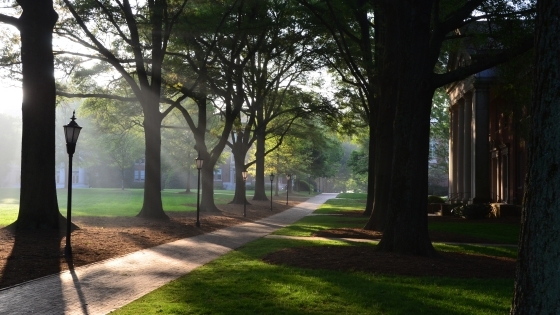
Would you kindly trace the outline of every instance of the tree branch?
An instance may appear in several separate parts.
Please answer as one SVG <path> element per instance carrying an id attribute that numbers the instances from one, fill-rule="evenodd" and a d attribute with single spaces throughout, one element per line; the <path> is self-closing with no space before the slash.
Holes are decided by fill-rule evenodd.
<path id="1" fill-rule="evenodd" d="M 20 29 L 21 25 L 19 18 L 17 18 L 10 16 L 2 14 L 0 14 L 0 22 L 3 23 L 11 25 L 19 29 Z"/>
<path id="2" fill-rule="evenodd" d="M 99 98 L 116 100 L 126 102 L 133 102 L 137 101 L 137 97 L 124 97 L 116 95 L 97 93 L 71 93 L 58 90 L 57 89 L 56 94 L 56 95 L 71 98 Z"/>
<path id="3" fill-rule="evenodd" d="M 507 50 L 502 53 L 497 54 L 493 56 L 490 56 L 468 66 L 459 68 L 455 70 L 442 74 L 432 74 L 432 88 L 440 87 L 450 83 L 458 81 L 487 69 L 491 68 L 508 61 L 515 57 L 520 55 L 530 50 L 534 44 L 534 38 L 531 36 L 524 40 L 516 47 Z"/>

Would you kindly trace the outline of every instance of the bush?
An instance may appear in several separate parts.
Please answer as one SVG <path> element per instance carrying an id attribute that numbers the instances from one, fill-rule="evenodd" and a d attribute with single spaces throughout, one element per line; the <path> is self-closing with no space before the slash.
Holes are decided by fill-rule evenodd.
<path id="1" fill-rule="evenodd" d="M 445 203 L 445 200 L 442 198 L 438 196 L 430 195 L 428 195 L 428 204 L 433 203 Z"/>
<path id="2" fill-rule="evenodd" d="M 492 209 L 491 205 L 482 203 L 480 204 L 467 204 L 456 207 L 451 210 L 452 214 L 461 217 L 468 219 L 482 219 L 488 217 Z"/>

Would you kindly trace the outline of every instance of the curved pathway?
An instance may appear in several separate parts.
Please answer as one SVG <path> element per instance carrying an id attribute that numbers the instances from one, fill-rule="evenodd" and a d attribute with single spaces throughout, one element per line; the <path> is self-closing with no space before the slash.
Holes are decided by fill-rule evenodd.
<path id="1" fill-rule="evenodd" d="M 307 200 L 288 210 L 255 222 L 235 226 L 139 251 L 120 257 L 81 267 L 0 290 L 0 314 L 106 314 L 127 304 L 198 267 L 215 259 L 224 254 L 249 242 L 267 235 L 278 229 L 290 224 L 311 213 L 327 200 L 336 197 L 336 194 L 321 194 Z"/>

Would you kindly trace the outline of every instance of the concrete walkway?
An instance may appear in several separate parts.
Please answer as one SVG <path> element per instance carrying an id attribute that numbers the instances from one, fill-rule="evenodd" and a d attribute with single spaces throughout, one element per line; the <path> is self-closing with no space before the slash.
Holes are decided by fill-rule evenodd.
<path id="1" fill-rule="evenodd" d="M 230 251 L 256 239 L 263 237 L 282 227 L 290 224 L 311 213 L 327 200 L 335 197 L 337 194 L 320 194 L 288 210 L 256 222 L 230 227 L 210 233 L 180 240 L 170 243 L 132 253 L 124 256 L 81 267 L 21 284 L 16 286 L 0 290 L 0 314 L 106 314 L 129 303 L 200 266 L 209 262 Z"/>

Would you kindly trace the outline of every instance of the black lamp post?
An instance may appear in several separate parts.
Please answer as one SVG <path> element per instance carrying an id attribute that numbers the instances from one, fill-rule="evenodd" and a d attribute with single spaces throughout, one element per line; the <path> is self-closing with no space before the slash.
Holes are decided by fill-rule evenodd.
<path id="1" fill-rule="evenodd" d="M 289 189 L 289 183 L 291 179 L 291 174 L 287 174 L 286 176 L 287 180 L 286 190 L 287 192 L 286 201 L 286 205 L 288 205 L 288 201 Z"/>
<path id="2" fill-rule="evenodd" d="M 199 227 L 200 227 L 199 215 L 200 209 L 199 203 L 200 193 L 200 171 L 203 165 L 203 159 L 199 158 L 201 157 L 199 155 L 195 160 L 197 169 L 198 171 L 198 175 L 197 194 L 197 217 L 196 226 Z"/>
<path id="3" fill-rule="evenodd" d="M 66 244 L 64 252 L 65 256 L 72 256 L 71 239 L 71 222 L 72 180 L 72 159 L 75 152 L 76 145 L 80 132 L 82 128 L 76 123 L 75 110 L 72 117 L 71 116 L 71 121 L 68 125 L 64 125 L 64 130 L 66 141 L 67 152 L 69 156 L 69 163 L 68 186 L 67 216 L 67 225 Z"/>
<path id="4" fill-rule="evenodd" d="M 309 193 L 310 196 L 312 186 L 311 185 L 311 176 L 309 173 L 308 178 Z"/>
<path id="5" fill-rule="evenodd" d="M 273 183 L 275 175 L 272 173 L 270 174 L 271 188 L 271 197 L 270 195 L 271 200 L 271 204 L 270 211 L 272 211 L 272 205 L 273 199 L 272 201 L 273 195 Z"/>
<path id="6" fill-rule="evenodd" d="M 248 174 L 247 170 L 245 170 L 242 172 L 242 176 L 244 184 L 244 205 L 243 216 L 246 217 L 246 182 Z"/>

